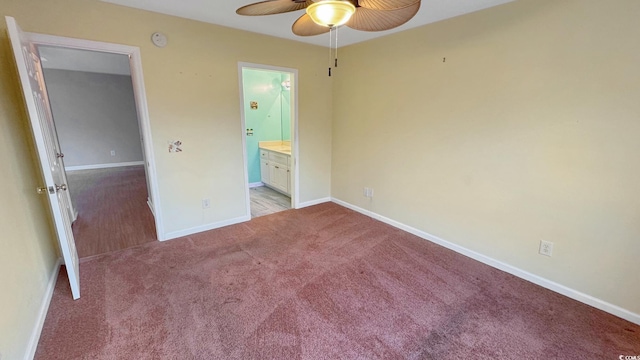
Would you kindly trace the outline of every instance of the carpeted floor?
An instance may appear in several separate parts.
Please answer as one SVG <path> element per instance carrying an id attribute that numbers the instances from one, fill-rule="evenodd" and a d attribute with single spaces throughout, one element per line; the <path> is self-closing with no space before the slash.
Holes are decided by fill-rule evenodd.
<path id="1" fill-rule="evenodd" d="M 127 248 L 149 242 L 157 241 L 153 216 L 147 204 L 147 185 L 143 166 L 131 166 L 111 168 L 67 172 L 72 201 L 79 215 L 72 227 L 79 256 L 81 258 Z"/>
<path id="2" fill-rule="evenodd" d="M 332 203 L 326 203 L 299 210 L 289 210 L 239 224 L 162 243 L 155 242 L 91 258 L 81 264 L 82 299 L 73 302 L 64 270 L 58 280 L 35 359 L 618 359 L 621 354 L 640 355 L 640 327 L 490 267 Z"/>

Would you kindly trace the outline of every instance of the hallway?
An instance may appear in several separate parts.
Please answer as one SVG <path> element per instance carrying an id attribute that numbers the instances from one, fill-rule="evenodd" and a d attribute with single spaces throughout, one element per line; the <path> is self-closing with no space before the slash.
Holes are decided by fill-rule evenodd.
<path id="1" fill-rule="evenodd" d="M 72 227 L 79 257 L 82 258 L 126 248 L 157 240 L 153 216 L 148 206 L 147 201 L 148 194 L 143 166 L 131 166 L 114 168 L 76 171 L 68 172 L 67 176 L 74 206 L 79 215 Z"/>

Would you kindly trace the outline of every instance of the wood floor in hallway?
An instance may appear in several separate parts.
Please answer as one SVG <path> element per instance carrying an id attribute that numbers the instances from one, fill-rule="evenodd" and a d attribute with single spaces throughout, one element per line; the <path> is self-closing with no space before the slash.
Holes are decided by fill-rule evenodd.
<path id="1" fill-rule="evenodd" d="M 153 216 L 148 206 L 147 201 L 148 193 L 143 165 L 113 168 L 73 171 L 67 173 L 69 188 L 74 206 L 79 215 L 72 227 L 79 257 L 82 258 L 126 248 L 157 240 L 155 230 Z"/>

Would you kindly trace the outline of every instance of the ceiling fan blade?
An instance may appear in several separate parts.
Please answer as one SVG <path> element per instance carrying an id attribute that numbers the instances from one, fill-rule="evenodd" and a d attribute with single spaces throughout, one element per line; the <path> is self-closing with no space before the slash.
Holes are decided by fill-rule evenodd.
<path id="1" fill-rule="evenodd" d="M 386 10 L 374 10 L 363 7 L 358 7 L 353 15 L 346 24 L 350 28 L 363 31 L 382 31 L 392 29 L 405 23 L 415 16 L 420 7 L 420 2 L 415 3 L 415 4 L 399 9 L 384 11 Z"/>
<path id="2" fill-rule="evenodd" d="M 421 1 L 419 0 L 358 0 L 358 6 L 373 10 L 393 10 L 402 8 L 413 5 Z"/>
<path id="3" fill-rule="evenodd" d="M 284 13 L 303 9 L 313 2 L 310 0 L 268 0 L 244 6 L 237 9 L 236 13 L 240 15 L 253 16 L 268 15 Z"/>
<path id="4" fill-rule="evenodd" d="M 315 23 L 308 14 L 304 14 L 294 22 L 292 26 L 292 30 L 295 35 L 302 36 L 310 36 L 317 35 L 329 32 L 329 27 L 321 26 Z"/>

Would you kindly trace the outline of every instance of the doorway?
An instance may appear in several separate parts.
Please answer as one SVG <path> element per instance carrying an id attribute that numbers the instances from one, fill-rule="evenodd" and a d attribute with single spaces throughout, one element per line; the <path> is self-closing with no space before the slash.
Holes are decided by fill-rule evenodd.
<path id="1" fill-rule="evenodd" d="M 297 151 L 298 147 L 297 134 L 297 70 L 256 64 L 240 63 L 239 68 L 242 129 L 247 189 L 247 212 L 252 218 L 266 215 L 297 207 L 298 181 Z"/>
<path id="2" fill-rule="evenodd" d="M 126 55 L 48 46 L 38 46 L 46 89 L 60 146 L 64 157 L 64 166 L 68 189 L 75 212 L 72 228 L 76 242 L 76 247 L 80 258 L 96 255 L 156 241 L 153 216 L 147 206 L 148 184 L 144 168 L 144 155 L 130 69 L 129 59 Z"/>
<path id="3" fill-rule="evenodd" d="M 93 128 L 91 123 L 86 121 L 81 124 L 65 124 L 67 139 L 80 139 L 75 143 L 66 141 L 68 147 L 62 146 L 63 152 L 67 151 L 65 170 L 75 212 L 73 230 L 80 237 L 76 240 L 80 258 L 136 245 L 142 242 L 163 240 L 162 223 L 149 120 L 140 59 L 139 49 L 129 46 L 31 33 L 31 39 L 38 50 L 43 67 L 45 85 L 49 86 L 54 77 L 59 85 L 72 78 L 72 82 L 67 81 L 66 86 L 75 82 L 76 92 L 90 89 L 97 90 L 97 95 L 84 94 L 89 97 L 84 110 L 85 114 L 95 111 L 104 115 L 110 111 L 121 112 L 112 116 L 129 118 L 130 123 L 113 131 Z M 116 97 L 126 93 L 117 106 L 96 100 L 105 95 L 105 91 Z M 100 245 L 83 247 L 82 243 L 87 233 Z M 53 105 L 55 123 L 78 114 L 57 114 Z M 126 195 L 127 191 L 137 196 L 134 207 L 128 202 L 134 197 Z M 86 201 L 93 197 L 93 207 L 87 212 Z M 74 91 L 62 92 L 62 98 L 71 96 Z M 144 230 L 141 238 L 131 229 Z M 114 139 L 127 137 L 128 141 L 118 142 Z M 119 232 L 121 237 L 114 240 L 112 236 Z M 89 226 L 99 227 L 87 232 Z M 115 141 L 107 145 L 109 137 Z M 50 101 L 55 100 L 49 93 Z M 93 140 L 88 134 L 93 132 Z M 64 135 L 60 143 L 65 143 Z M 87 145 L 83 149 L 82 140 Z M 126 230 L 122 239 L 122 230 Z M 142 227 L 140 221 L 146 222 Z M 103 208 L 95 208 L 96 204 Z"/>

